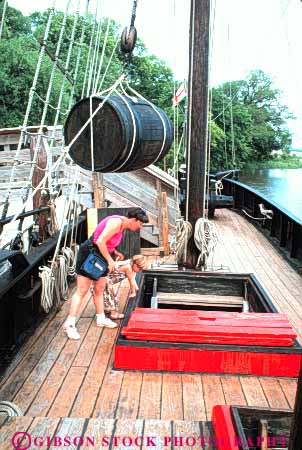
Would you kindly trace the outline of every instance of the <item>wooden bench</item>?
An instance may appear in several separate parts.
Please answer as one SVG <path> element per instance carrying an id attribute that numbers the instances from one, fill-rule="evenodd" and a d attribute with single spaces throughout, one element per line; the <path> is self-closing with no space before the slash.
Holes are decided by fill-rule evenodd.
<path id="1" fill-rule="evenodd" d="M 231 296 L 209 295 L 192 294 L 184 293 L 157 292 L 157 301 L 158 305 L 182 305 L 191 306 L 214 307 L 218 309 L 228 308 L 243 309 L 244 298 L 239 296 Z"/>

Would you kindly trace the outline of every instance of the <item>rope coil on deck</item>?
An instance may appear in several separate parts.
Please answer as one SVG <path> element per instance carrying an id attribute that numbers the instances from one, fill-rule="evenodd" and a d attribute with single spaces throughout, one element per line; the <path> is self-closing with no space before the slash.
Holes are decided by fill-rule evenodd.
<path id="1" fill-rule="evenodd" d="M 192 235 L 193 232 L 192 225 L 188 222 L 182 219 L 176 221 L 176 246 L 175 253 L 177 262 L 180 263 L 184 262 L 186 259 L 187 249 L 187 245 L 189 240 Z"/>
<path id="2" fill-rule="evenodd" d="M 13 403 L 8 401 L 0 401 L 0 416 L 5 416 L 12 417 L 19 416 L 23 416 L 23 413 L 19 407 Z"/>
<path id="3" fill-rule="evenodd" d="M 203 266 L 205 270 L 207 267 L 207 262 L 210 257 L 214 258 L 214 251 L 216 246 L 218 242 L 218 236 L 215 225 L 207 219 L 199 218 L 195 225 L 194 240 L 196 245 L 200 252 L 200 254 L 197 263 L 196 267 Z"/>

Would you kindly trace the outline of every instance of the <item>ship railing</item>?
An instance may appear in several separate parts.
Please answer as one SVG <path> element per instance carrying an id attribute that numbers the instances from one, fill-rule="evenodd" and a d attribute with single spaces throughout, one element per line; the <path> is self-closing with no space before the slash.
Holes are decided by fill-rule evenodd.
<path id="1" fill-rule="evenodd" d="M 302 221 L 296 216 L 285 208 L 279 205 L 254 189 L 238 181 L 228 179 L 224 179 L 224 194 L 233 196 L 235 209 L 242 211 L 246 211 L 251 217 L 258 218 L 263 218 L 263 220 L 251 220 L 260 227 L 266 236 L 270 238 L 274 245 L 277 246 L 288 260 L 300 269 L 302 260 Z M 262 203 L 264 209 L 272 212 L 269 216 L 261 214 L 260 206 Z"/>

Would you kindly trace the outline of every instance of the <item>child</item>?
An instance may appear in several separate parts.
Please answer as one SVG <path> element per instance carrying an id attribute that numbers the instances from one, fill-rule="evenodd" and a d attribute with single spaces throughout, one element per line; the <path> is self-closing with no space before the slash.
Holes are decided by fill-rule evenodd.
<path id="1" fill-rule="evenodd" d="M 138 287 L 135 279 L 136 273 L 144 269 L 146 263 L 144 255 L 134 255 L 131 260 L 121 261 L 117 261 L 116 264 L 117 270 L 115 271 L 107 277 L 107 283 L 104 290 L 104 306 L 105 312 L 110 313 L 110 319 L 122 319 L 125 315 L 118 312 L 118 300 L 113 288 L 113 285 L 118 283 L 122 281 L 126 278 L 128 279 L 130 286 L 130 291 L 129 298 L 135 297 Z"/>

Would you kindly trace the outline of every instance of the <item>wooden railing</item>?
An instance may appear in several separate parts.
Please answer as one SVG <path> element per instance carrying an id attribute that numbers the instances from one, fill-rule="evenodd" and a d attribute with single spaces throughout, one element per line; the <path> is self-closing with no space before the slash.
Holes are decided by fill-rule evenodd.
<path id="1" fill-rule="evenodd" d="M 290 260 L 295 263 L 302 263 L 302 224 L 300 219 L 282 207 L 250 187 L 237 181 L 228 179 L 223 180 L 224 189 L 223 194 L 234 196 L 234 204 L 235 208 L 244 211 L 254 218 L 265 218 L 260 211 L 259 205 L 262 203 L 267 210 L 272 210 L 273 214 L 272 219 L 267 218 L 263 221 L 253 220 L 254 224 L 258 223 L 263 231 L 272 239 L 275 245 L 277 245 Z"/>

